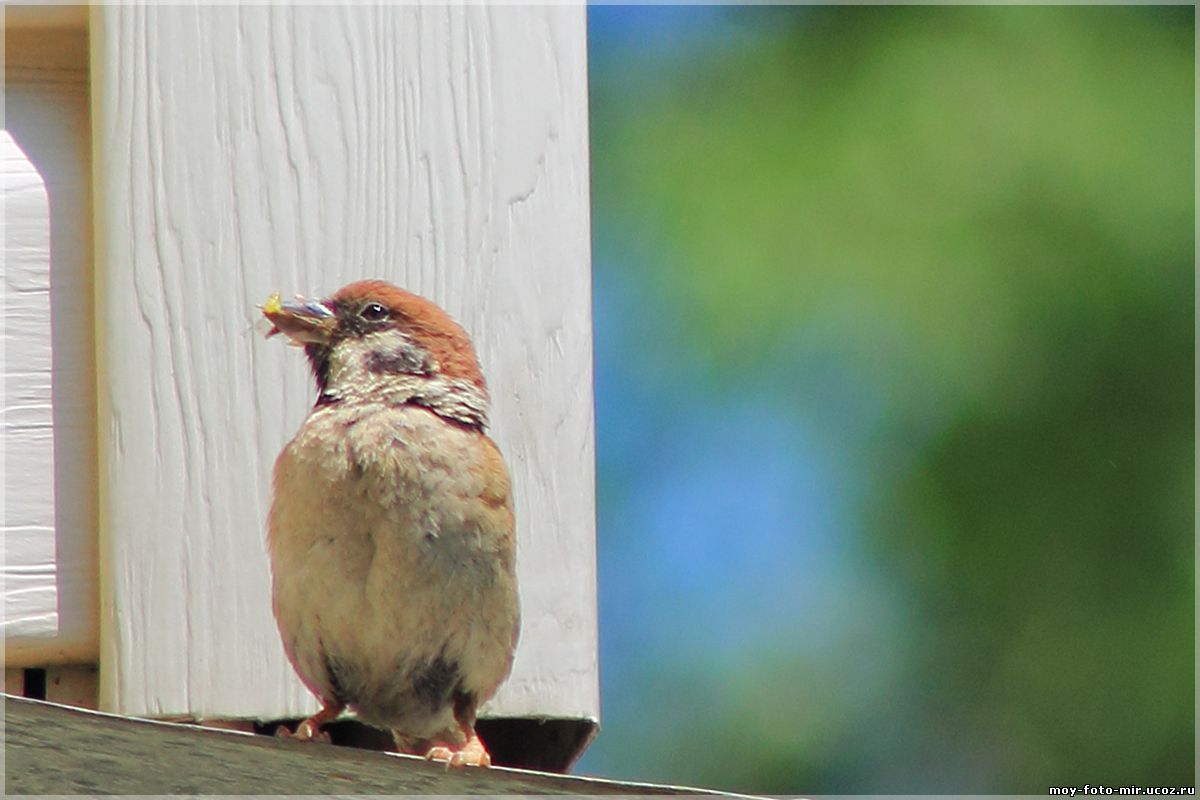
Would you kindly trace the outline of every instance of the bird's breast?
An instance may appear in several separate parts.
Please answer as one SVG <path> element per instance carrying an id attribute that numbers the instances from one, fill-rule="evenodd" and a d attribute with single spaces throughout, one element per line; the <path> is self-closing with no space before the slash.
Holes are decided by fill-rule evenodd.
<path id="1" fill-rule="evenodd" d="M 300 545 L 312 547 L 333 546 L 353 552 L 384 549 L 397 565 L 421 560 L 430 569 L 447 560 L 446 567 L 469 568 L 472 553 L 501 556 L 512 549 L 511 489 L 505 465 L 491 440 L 478 432 L 446 421 L 421 407 L 344 408 L 333 406 L 315 411 L 281 455 L 276 466 L 276 512 L 288 519 L 289 525 L 272 525 L 272 537 L 297 538 Z"/>
<path id="2" fill-rule="evenodd" d="M 440 659 L 462 670 L 464 685 L 480 697 L 488 696 L 509 668 L 518 619 L 514 564 L 513 520 L 509 477 L 495 445 L 479 432 L 448 423 L 423 408 L 330 408 L 316 409 L 277 460 L 269 532 L 276 615 L 292 660 L 311 685 L 320 685 L 330 659 L 356 665 L 362 694 L 395 680 L 395 676 Z"/>

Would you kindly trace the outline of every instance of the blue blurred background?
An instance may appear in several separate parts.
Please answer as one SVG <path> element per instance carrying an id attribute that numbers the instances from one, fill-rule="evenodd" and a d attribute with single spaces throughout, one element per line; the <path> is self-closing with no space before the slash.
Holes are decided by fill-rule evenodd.
<path id="1" fill-rule="evenodd" d="M 603 725 L 579 772 L 768 793 L 1045 792 L 1050 784 L 1194 784 L 1194 9 L 1189 7 L 595 7 L 589 8 Z"/>

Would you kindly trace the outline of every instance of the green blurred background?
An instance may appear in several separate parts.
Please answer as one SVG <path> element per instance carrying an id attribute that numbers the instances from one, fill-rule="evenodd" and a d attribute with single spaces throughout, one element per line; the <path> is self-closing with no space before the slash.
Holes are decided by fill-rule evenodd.
<path id="1" fill-rule="evenodd" d="M 580 772 L 766 793 L 1045 793 L 1049 785 L 1194 785 L 1194 9 L 1190 7 L 591 7 L 589 12 L 599 492 L 603 728 Z"/>

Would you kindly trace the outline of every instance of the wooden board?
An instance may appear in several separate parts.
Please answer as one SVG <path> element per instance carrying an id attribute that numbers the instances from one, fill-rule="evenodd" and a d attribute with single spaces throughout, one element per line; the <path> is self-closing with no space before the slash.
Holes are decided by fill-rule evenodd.
<path id="1" fill-rule="evenodd" d="M 362 276 L 384 277 L 443 304 L 475 337 L 494 398 L 493 432 L 514 471 L 524 625 L 514 673 L 485 715 L 590 718 L 598 717 L 585 35 L 583 7 L 300 6 L 178 7 L 115 5 L 92 7 L 93 108 L 96 146 L 102 503 L 102 708 L 133 714 L 284 718 L 315 708 L 284 659 L 270 612 L 263 530 L 272 460 L 307 413 L 314 395 L 300 353 L 255 334 L 256 305 L 274 291 L 320 295 Z"/>
<path id="2" fill-rule="evenodd" d="M 98 659 L 98 618 L 96 530 L 96 447 L 90 205 L 90 144 L 85 33 L 81 30 L 31 29 L 5 28 L 5 131 L 0 136 L 5 205 L 4 267 L 2 281 L 4 369 L 3 563 L 5 666 L 42 666 Z"/>
<path id="3" fill-rule="evenodd" d="M 717 793 L 702 790 L 581 778 L 501 768 L 448 768 L 415 757 L 277 739 L 259 735 L 124 718 L 9 697 L 5 705 L 5 790 L 10 794 L 33 795 L 91 794 L 156 795 L 358 795 L 362 794 L 503 795 L 557 794 L 646 796 L 671 794 L 708 795 Z"/>

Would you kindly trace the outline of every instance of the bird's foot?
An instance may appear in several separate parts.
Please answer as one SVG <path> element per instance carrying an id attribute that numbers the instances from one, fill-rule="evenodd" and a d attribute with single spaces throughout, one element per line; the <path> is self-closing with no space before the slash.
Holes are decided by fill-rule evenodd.
<path id="1" fill-rule="evenodd" d="M 294 732 L 288 730 L 286 726 L 280 725 L 275 732 L 277 737 L 309 742 L 331 743 L 331 736 L 320 729 L 325 723 L 335 720 L 344 710 L 343 704 L 325 704 L 320 711 L 299 723 Z"/>
<path id="2" fill-rule="evenodd" d="M 432 761 L 445 762 L 448 767 L 475 766 L 491 767 L 491 758 L 483 744 L 476 734 L 472 733 L 463 745 L 455 746 L 440 744 L 432 747 L 425 753 L 425 758 Z"/>
<path id="3" fill-rule="evenodd" d="M 280 725 L 276 730 L 275 737 L 307 742 L 331 743 L 331 738 L 329 734 L 320 730 L 318 725 L 313 725 L 311 718 L 305 720 L 298 724 L 295 731 L 289 731 L 286 726 Z"/>

